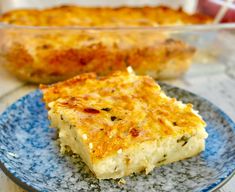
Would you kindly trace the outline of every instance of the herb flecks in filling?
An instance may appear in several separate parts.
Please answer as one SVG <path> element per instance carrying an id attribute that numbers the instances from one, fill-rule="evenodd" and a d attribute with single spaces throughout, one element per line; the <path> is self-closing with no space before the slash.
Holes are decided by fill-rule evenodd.
<path id="1" fill-rule="evenodd" d="M 190 137 L 183 135 L 185 136 L 182 136 L 179 140 L 178 138 L 177 143 L 181 143 L 182 141 L 182 145 L 180 146 L 184 146 L 189 142 L 187 141 L 191 138 Z"/>
<path id="2" fill-rule="evenodd" d="M 107 108 L 102 108 L 101 110 L 109 112 L 110 110 L 111 112 L 111 108 L 105 107 Z"/>
<path id="3" fill-rule="evenodd" d="M 118 120 L 116 121 L 121 120 L 122 120 L 122 119 L 115 116 L 111 116 L 110 118 L 112 122 L 113 121 Z"/>

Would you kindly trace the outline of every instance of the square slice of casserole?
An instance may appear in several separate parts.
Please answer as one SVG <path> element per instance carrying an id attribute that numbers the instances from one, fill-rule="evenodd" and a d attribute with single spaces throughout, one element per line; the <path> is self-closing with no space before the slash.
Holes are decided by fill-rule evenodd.
<path id="1" fill-rule="evenodd" d="M 184 104 L 174 98 L 167 97 L 158 84 L 151 78 L 147 76 L 138 76 L 134 74 L 125 72 L 117 72 L 109 76 L 100 78 L 93 73 L 89 73 L 74 77 L 72 79 L 49 86 L 42 85 L 43 98 L 49 110 L 48 114 L 52 126 L 58 129 L 60 143 L 62 153 L 65 149 L 69 149 L 77 155 L 78 153 L 98 179 L 118 178 L 144 170 L 148 173 L 155 167 L 177 161 L 194 156 L 204 150 L 207 136 L 205 129 L 206 124 L 196 111 L 194 111 L 191 104 Z"/>

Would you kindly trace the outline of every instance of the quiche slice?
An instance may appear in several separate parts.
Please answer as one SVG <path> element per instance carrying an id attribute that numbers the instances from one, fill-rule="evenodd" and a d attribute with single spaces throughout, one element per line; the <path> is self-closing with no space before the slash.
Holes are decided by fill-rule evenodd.
<path id="1" fill-rule="evenodd" d="M 111 75 L 106 77 L 98 77 L 93 73 L 82 74 L 66 81 L 49 86 L 41 85 L 41 89 L 43 92 L 43 99 L 47 105 L 49 118 L 51 121 L 51 126 L 58 129 L 60 143 L 62 152 L 69 149 L 74 153 L 80 155 L 83 160 L 98 179 L 118 178 L 145 170 L 147 174 L 155 167 L 188 158 L 196 155 L 205 149 L 205 140 L 207 136 L 205 129 L 206 124 L 191 104 L 184 104 L 174 98 L 167 97 L 158 84 L 151 78 L 147 76 L 138 76 L 132 73 L 124 72 L 116 72 Z"/>

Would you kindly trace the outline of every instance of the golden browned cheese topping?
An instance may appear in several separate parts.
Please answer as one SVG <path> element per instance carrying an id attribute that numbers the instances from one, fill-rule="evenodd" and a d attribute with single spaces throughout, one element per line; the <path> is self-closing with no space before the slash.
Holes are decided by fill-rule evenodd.
<path id="1" fill-rule="evenodd" d="M 128 26 L 138 26 L 183 25 L 205 23 L 211 23 L 211 18 L 199 14 L 189 15 L 180 10 L 174 10 L 163 6 L 155 7 L 143 7 L 95 8 L 88 8 L 76 6 L 62 6 L 40 10 L 36 10 L 28 9 L 11 11 L 0 16 L 0 22 L 16 25 L 27 26 L 73 26 L 92 27 L 78 30 L 68 30 L 60 27 L 49 30 L 42 30 L 23 28 L 18 30 L 13 27 L 1 32 L 0 51 L 9 70 L 20 78 L 27 81 L 49 83 L 69 78 L 82 73 L 95 72 L 99 75 L 106 75 L 115 70 L 123 70 L 128 66 L 132 66 L 139 75 L 147 74 L 159 79 L 177 77 L 181 76 L 188 68 L 195 49 L 184 42 L 170 38 L 170 31 L 148 30 L 128 30 Z M 96 27 L 127 27 L 127 29 L 117 30 L 93 30 L 94 25 Z"/>
<path id="2" fill-rule="evenodd" d="M 153 7 L 129 7 L 109 8 L 105 7 L 101 8 L 97 8 L 73 6 L 62 6 L 41 10 L 25 9 L 12 11 L 4 14 L 0 17 L 0 22 L 3 22 L 11 24 L 31 26 L 87 26 L 85 27 L 94 26 L 151 26 L 164 25 L 187 24 L 195 24 L 206 23 L 211 22 L 211 18 L 200 14 L 189 15 L 184 12 L 180 9 L 176 10 L 163 6 Z"/>
<path id="3" fill-rule="evenodd" d="M 160 87 L 153 79 L 147 76 L 138 76 L 124 72 L 117 72 L 107 77 L 99 78 L 93 73 L 85 74 L 63 82 L 50 86 L 40 86 L 43 93 L 43 98 L 47 105 L 54 100 L 53 110 L 62 115 L 64 120 L 75 126 L 78 131 L 82 134 L 86 134 L 88 138 L 83 141 L 90 149 L 90 154 L 93 161 L 106 157 L 115 153 L 119 150 L 128 148 L 137 145 L 141 142 L 146 141 L 160 140 L 165 137 L 169 136 L 176 137 L 181 134 L 193 135 L 200 127 L 205 125 L 204 121 L 192 111 L 192 104 L 183 105 L 174 98 L 167 98 L 160 88 Z"/>

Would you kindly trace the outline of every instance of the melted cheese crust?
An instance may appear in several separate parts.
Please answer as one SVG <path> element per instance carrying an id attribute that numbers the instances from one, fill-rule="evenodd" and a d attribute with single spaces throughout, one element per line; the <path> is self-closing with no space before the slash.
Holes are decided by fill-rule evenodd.
<path id="1" fill-rule="evenodd" d="M 90 29 L 80 30 L 68 30 L 61 28 L 46 30 L 33 29 L 33 30 L 24 29 L 16 30 L 14 28 L 1 31 L 2 38 L 0 42 L 1 56 L 8 69 L 19 78 L 27 81 L 39 83 L 50 83 L 70 78 L 78 74 L 89 72 L 95 72 L 99 75 L 106 75 L 115 70 L 124 70 L 128 65 L 132 66 L 139 75 L 150 75 L 155 78 L 161 79 L 178 77 L 185 73 L 191 63 L 191 59 L 195 52 L 194 48 L 181 41 L 168 38 L 168 32 L 164 32 L 155 30 L 94 30 Z M 111 8 L 88 8 L 76 6 L 63 6 L 40 10 L 17 10 L 6 13 L 0 16 L 0 22 L 14 25 L 29 26 L 68 26 L 101 27 L 154 26 L 163 25 L 185 25 L 211 22 L 210 18 L 199 14 L 189 15 L 180 10 L 175 10 L 165 7 L 139 7 L 133 8 L 129 7 Z"/>
<path id="2" fill-rule="evenodd" d="M 29 26 L 90 26 L 148 26 L 169 25 L 192 24 L 196 24 L 207 23 L 211 22 L 211 18 L 202 14 L 198 14 L 190 15 L 184 12 L 180 9 L 176 10 L 164 6 L 148 7 L 126 7 L 110 8 L 106 7 L 96 8 L 88 7 L 72 6 L 68 6 L 64 6 L 56 7 L 40 10 L 32 9 L 24 9 L 7 12 L 0 17 L 0 22 L 18 25 Z"/>
<path id="3" fill-rule="evenodd" d="M 47 105 L 52 124 L 59 129 L 62 147 L 69 146 L 73 152 L 80 154 L 93 172 L 100 178 L 114 178 L 123 176 L 142 169 L 151 170 L 162 157 L 157 157 L 164 155 L 164 145 L 168 143 L 169 150 L 167 152 L 171 153 L 172 148 L 178 150 L 180 155 L 180 159 L 174 151 L 176 159 L 169 159 L 163 163 L 167 163 L 195 155 L 204 149 L 204 141 L 207 136 L 204 128 L 206 124 L 198 114 L 193 109 L 191 104 L 184 104 L 178 101 L 174 98 L 167 97 L 156 82 L 151 78 L 147 76 L 137 76 L 131 73 L 121 72 L 117 72 L 109 76 L 101 78 L 92 73 L 80 75 L 64 82 L 58 83 L 51 86 L 41 86 L 43 93 L 43 98 Z M 108 166 L 104 163 L 119 157 L 121 153 L 127 154 L 116 162 L 128 162 L 122 159 L 128 157 L 134 163 L 135 167 L 126 169 L 129 171 L 114 172 L 114 168 L 119 165 L 114 163 L 112 171 L 100 170 L 100 166 Z M 155 158 L 150 155 L 149 159 L 153 158 L 152 162 L 147 165 L 146 162 L 138 167 L 138 163 L 135 164 L 133 159 L 139 150 L 146 155 L 145 150 L 149 151 L 148 147 L 155 150 L 154 154 Z M 188 149 L 190 152 L 185 152 L 186 148 L 181 151 L 182 147 L 188 143 L 188 139 L 192 143 Z M 143 149 L 139 146 L 145 146 Z"/>

